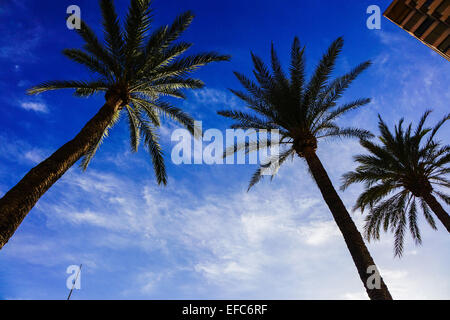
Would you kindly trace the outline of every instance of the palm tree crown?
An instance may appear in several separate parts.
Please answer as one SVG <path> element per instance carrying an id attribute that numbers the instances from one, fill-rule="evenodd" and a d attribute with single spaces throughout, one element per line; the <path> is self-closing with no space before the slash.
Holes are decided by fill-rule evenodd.
<path id="1" fill-rule="evenodd" d="M 362 63 L 348 73 L 331 81 L 329 79 L 334 68 L 336 60 L 343 46 L 343 39 L 339 38 L 333 42 L 321 60 L 310 80 L 306 82 L 304 50 L 300 45 L 299 39 L 295 37 L 291 51 L 290 78 L 286 77 L 272 43 L 271 52 L 271 60 L 272 72 L 268 69 L 261 59 L 252 53 L 254 72 L 258 84 L 239 73 L 235 72 L 236 77 L 248 92 L 230 90 L 238 97 L 246 103 L 249 108 L 257 114 L 231 110 L 219 111 L 219 114 L 237 121 L 231 128 L 239 129 L 279 129 L 281 149 L 280 154 L 269 160 L 267 164 L 260 166 L 251 179 L 249 189 L 263 177 L 262 173 L 265 168 L 281 165 L 288 157 L 298 155 L 302 158 L 304 148 L 311 147 L 316 151 L 317 145 L 317 140 L 323 138 L 349 137 L 366 138 L 372 135 L 366 130 L 351 127 L 345 128 L 339 127 L 335 121 L 346 112 L 360 107 L 369 103 L 371 99 L 360 99 L 338 106 L 337 102 L 353 80 L 371 64 L 369 61 Z M 225 155 L 242 150 L 249 152 L 256 151 L 270 145 L 270 141 L 259 141 L 237 144 L 227 149 Z"/>
<path id="2" fill-rule="evenodd" d="M 431 214 L 427 196 L 434 194 L 450 205 L 450 197 L 432 186 L 450 187 L 450 181 L 444 177 L 450 172 L 450 146 L 441 144 L 435 140 L 436 133 L 445 122 L 450 119 L 450 115 L 446 116 L 432 128 L 425 127 L 425 122 L 431 111 L 426 111 L 422 117 L 414 131 L 411 124 L 407 128 L 403 128 L 403 118 L 395 127 L 394 132 L 391 132 L 383 120 L 379 116 L 380 144 L 376 144 L 367 140 L 361 140 L 361 145 L 370 153 L 366 155 L 357 155 L 354 159 L 359 164 L 356 170 L 345 174 L 342 189 L 346 189 L 349 185 L 363 181 L 365 189 L 356 202 L 355 209 L 362 209 L 369 208 L 369 213 L 366 218 L 365 233 L 368 239 L 379 239 L 381 226 L 386 231 L 390 228 L 395 235 L 394 250 L 396 256 L 402 256 L 405 230 L 409 225 L 410 233 L 417 244 L 421 244 L 421 237 L 417 221 L 418 206 L 422 209 L 423 215 L 432 228 L 436 229 L 435 222 Z"/>
<path id="3" fill-rule="evenodd" d="M 28 94 L 38 94 L 46 91 L 62 89 L 75 89 L 75 96 L 87 97 L 99 92 L 105 92 L 105 99 L 116 97 L 122 101 L 112 121 L 97 144 L 93 145 L 83 159 L 81 165 L 85 170 L 108 131 L 117 121 L 121 113 L 125 113 L 129 124 L 131 149 L 137 151 L 141 139 L 150 152 L 158 184 L 166 184 L 167 180 L 163 157 L 156 130 L 160 125 L 160 115 L 166 115 L 192 132 L 194 131 L 193 119 L 186 113 L 160 98 L 165 96 L 184 98 L 183 89 L 195 89 L 202 88 L 204 84 L 199 80 L 187 76 L 199 67 L 215 61 L 229 60 L 229 56 L 222 55 L 212 52 L 193 55 L 180 58 L 193 44 L 184 42 L 174 43 L 193 21 L 193 14 L 189 11 L 177 17 L 171 26 L 160 27 L 150 34 L 151 18 L 150 0 L 132 0 L 123 30 L 120 26 L 117 14 L 112 0 L 100 0 L 104 31 L 104 44 L 99 40 L 91 29 L 83 22 L 78 32 L 85 42 L 83 49 L 66 49 L 62 53 L 70 59 L 83 65 L 99 77 L 94 81 L 53 81 L 44 83 L 28 90 Z"/>

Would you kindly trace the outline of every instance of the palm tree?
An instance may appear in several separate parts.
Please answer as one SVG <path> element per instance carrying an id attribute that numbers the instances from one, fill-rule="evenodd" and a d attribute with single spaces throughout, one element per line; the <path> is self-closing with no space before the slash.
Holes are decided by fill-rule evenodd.
<path id="1" fill-rule="evenodd" d="M 369 277 L 368 268 L 375 264 L 362 238 L 333 185 L 316 153 L 318 139 L 326 138 L 338 138 L 347 137 L 366 138 L 371 135 L 368 131 L 356 128 L 341 128 L 335 122 L 340 116 L 369 103 L 370 99 L 361 99 L 338 106 L 337 101 L 355 78 L 369 66 L 370 62 L 362 63 L 350 72 L 331 81 L 329 79 L 335 65 L 336 60 L 343 46 L 343 38 L 335 40 L 324 55 L 309 81 L 305 80 L 305 68 L 304 49 L 300 45 L 299 40 L 296 36 L 293 43 L 291 53 L 290 79 L 285 75 L 272 43 L 271 54 L 272 72 L 268 69 L 261 59 L 252 53 L 254 72 L 258 84 L 238 72 L 234 73 L 248 93 L 230 90 L 238 97 L 246 103 L 251 112 L 249 113 L 234 110 L 220 111 L 221 115 L 237 121 L 231 127 L 237 129 L 249 129 L 278 130 L 280 137 L 280 153 L 269 159 L 268 163 L 260 166 L 251 179 L 249 189 L 259 181 L 267 169 L 277 167 L 290 157 L 298 156 L 305 159 L 311 173 L 343 236 L 358 271 L 360 277 L 371 299 L 393 299 L 381 278 L 381 289 L 371 289 L 367 282 Z M 239 151 L 251 152 L 260 150 L 271 145 L 270 138 L 263 142 L 258 135 L 257 140 L 250 143 L 237 143 L 227 149 L 224 156 Z"/>
<path id="2" fill-rule="evenodd" d="M 165 96 L 184 98 L 183 89 L 196 89 L 204 87 L 202 81 L 188 76 L 199 67 L 217 61 L 229 60 L 229 56 L 222 55 L 212 52 L 181 57 L 193 44 L 176 41 L 192 22 L 193 14 L 189 11 L 177 17 L 172 25 L 161 27 L 149 34 L 151 18 L 150 0 L 132 0 L 123 29 L 121 28 L 112 0 L 101 0 L 100 4 L 103 18 L 105 40 L 103 44 L 85 23 L 81 22 L 81 29 L 77 31 L 85 43 L 82 49 L 66 49 L 62 53 L 72 60 L 83 65 L 98 76 L 95 81 L 50 81 L 29 89 L 28 94 L 37 94 L 51 90 L 74 89 L 75 96 L 87 97 L 100 92 L 105 92 L 105 103 L 98 112 L 83 128 L 74 139 L 65 144 L 48 158 L 32 169 L 22 180 L 0 199 L 0 249 L 5 245 L 28 213 L 44 193 L 73 165 L 83 157 L 81 167 L 86 168 L 103 140 L 122 114 L 125 114 L 128 120 L 132 150 L 136 152 L 141 141 L 150 153 L 158 184 L 166 184 L 167 178 L 163 157 L 156 129 L 160 126 L 160 114 L 169 117 L 194 132 L 194 121 L 188 114 L 160 99 Z"/>
<path id="3" fill-rule="evenodd" d="M 412 236 L 417 245 L 421 243 L 421 237 L 419 228 L 417 224 L 417 210 L 421 208 L 425 219 L 433 229 L 436 229 L 435 221 L 430 213 L 430 208 L 450 233 L 450 217 L 436 199 L 435 195 L 441 198 L 445 203 L 450 204 L 450 196 L 433 187 L 443 187 L 450 188 L 450 181 L 444 177 L 450 172 L 450 145 L 443 146 L 434 138 L 440 127 L 450 118 L 450 114 L 446 116 L 432 128 L 425 128 L 425 122 L 431 111 L 425 111 L 416 129 L 412 131 L 411 123 L 405 130 L 403 126 L 403 119 L 396 125 L 393 134 L 379 116 L 379 125 L 381 146 L 364 139 L 360 143 L 370 153 L 366 155 L 358 155 L 353 158 L 359 164 L 355 171 L 347 173 L 343 176 L 342 190 L 354 183 L 363 182 L 365 187 L 364 191 L 357 200 L 354 210 L 369 208 L 369 213 L 366 218 L 365 235 L 367 239 L 379 239 L 381 226 L 386 231 L 390 228 L 395 235 L 394 250 L 396 256 L 402 256 L 405 230 L 408 226 Z"/>

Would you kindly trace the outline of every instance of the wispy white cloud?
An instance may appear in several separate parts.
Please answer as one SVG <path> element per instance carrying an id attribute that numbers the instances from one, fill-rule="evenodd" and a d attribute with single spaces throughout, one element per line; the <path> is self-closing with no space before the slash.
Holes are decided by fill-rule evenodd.
<path id="1" fill-rule="evenodd" d="M 44 154 L 42 150 L 38 149 L 35 148 L 25 152 L 24 154 L 24 158 L 35 164 L 36 164 L 44 160 Z"/>
<path id="2" fill-rule="evenodd" d="M 227 108 L 235 105 L 237 100 L 234 95 L 229 92 L 217 89 L 211 88 L 204 88 L 204 89 L 193 91 L 193 95 L 195 98 L 195 103 L 202 104 L 202 105 L 206 104 L 213 105 L 222 105 Z"/>
<path id="3" fill-rule="evenodd" d="M 0 159 L 7 160 L 11 160 L 18 161 L 21 163 L 29 165 L 30 163 L 35 164 L 39 163 L 45 158 L 48 153 L 48 151 L 44 149 L 37 146 L 33 146 L 29 143 L 18 138 L 14 136 L 4 135 L 0 135 Z"/>
<path id="4" fill-rule="evenodd" d="M 375 110 L 380 113 L 386 118 L 398 121 L 402 116 L 408 121 L 417 120 L 426 109 L 432 109 L 436 111 L 431 117 L 440 117 L 448 111 L 450 95 L 447 85 L 450 81 L 450 74 L 444 71 L 448 62 L 430 49 L 406 33 L 400 30 L 396 33 L 384 31 L 375 33 L 378 41 L 383 45 L 378 55 L 374 60 L 373 70 L 380 84 L 373 87 L 374 104 Z M 430 52 L 434 54 L 430 58 Z"/>
<path id="5" fill-rule="evenodd" d="M 192 114 L 196 120 L 203 120 L 207 116 L 213 115 L 216 116 L 216 111 L 224 109 L 234 108 L 240 105 L 239 101 L 232 93 L 222 89 L 210 88 L 205 88 L 203 89 L 194 91 L 190 93 L 187 100 L 183 102 L 183 108 Z"/>
<path id="6" fill-rule="evenodd" d="M 43 103 L 39 102 L 22 102 L 20 105 L 20 107 L 26 110 L 44 113 L 48 113 L 49 111 L 47 105 Z"/>
<path id="7" fill-rule="evenodd" d="M 305 239 L 305 243 L 311 245 L 318 246 L 323 245 L 329 243 L 334 240 L 334 241 L 338 240 L 341 235 L 334 221 L 320 221 L 318 222 L 314 221 L 308 224 L 300 226 L 299 229 L 300 235 Z"/>
<path id="8" fill-rule="evenodd" d="M 158 297 L 158 293 L 180 274 L 196 279 L 188 285 L 201 297 L 216 298 L 276 298 L 280 299 L 333 298 L 354 299 L 365 298 L 365 294 L 341 235 L 306 172 L 300 160 L 280 170 L 283 180 L 260 184 L 250 193 L 225 191 L 220 195 L 181 186 L 174 180 L 166 190 L 153 187 L 151 182 L 144 180 L 137 181 L 107 173 L 91 170 L 83 174 L 74 169 L 64 177 L 51 198 L 39 204 L 39 211 L 45 214 L 49 230 L 64 230 L 71 227 L 78 232 L 93 230 L 85 241 L 92 243 L 99 250 L 89 251 L 95 261 L 101 260 L 105 250 L 123 251 L 138 250 L 142 256 L 161 255 L 165 269 L 158 264 L 144 262 L 140 266 L 141 270 L 133 273 L 133 286 L 124 290 L 123 294 L 128 297 Z M 417 274 L 419 267 L 412 267 L 407 264 L 397 266 L 392 257 L 392 239 L 386 239 L 370 246 L 384 278 L 397 298 L 416 298 L 424 295 L 441 298 L 449 294 L 448 289 L 427 290 L 419 292 L 407 290 L 420 287 L 423 282 L 434 281 L 427 272 L 410 280 L 409 274 Z M 403 259 L 414 259 L 416 265 L 420 265 L 421 252 L 431 248 L 420 248 L 420 253 Z M 426 241 L 440 236 L 426 229 L 424 235 Z M 193 297 L 181 291 L 171 298 Z M 335 153 L 322 153 L 322 158 L 337 157 Z M 363 219 L 357 214 L 354 219 L 360 227 Z M 348 202 L 351 195 L 344 195 L 344 201 Z M 433 265 L 428 267 L 436 270 L 437 266 Z"/>

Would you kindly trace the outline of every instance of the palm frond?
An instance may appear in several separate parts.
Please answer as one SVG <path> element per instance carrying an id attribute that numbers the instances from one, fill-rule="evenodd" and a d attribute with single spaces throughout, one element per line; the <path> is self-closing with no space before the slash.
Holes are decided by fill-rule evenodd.
<path id="1" fill-rule="evenodd" d="M 163 153 L 161 147 L 159 143 L 159 137 L 156 132 L 155 128 L 148 122 L 142 119 L 141 120 L 141 125 L 140 130 L 143 136 L 143 141 L 149 152 L 152 159 L 155 174 L 158 184 L 167 185 L 167 174 L 164 161 Z"/>
<path id="2" fill-rule="evenodd" d="M 304 105 L 308 105 L 313 102 L 321 90 L 325 87 L 326 83 L 334 68 L 336 60 L 339 54 L 342 50 L 343 44 L 343 39 L 340 37 L 333 42 L 324 56 L 323 56 L 307 86 L 305 94 Z"/>
<path id="3" fill-rule="evenodd" d="M 437 230 L 437 227 L 434 219 L 430 212 L 430 210 L 428 204 L 422 199 L 420 199 L 420 201 L 424 216 L 429 225 L 433 228 L 431 229 Z"/>
<path id="4" fill-rule="evenodd" d="M 429 144 L 433 139 L 438 131 L 442 126 L 444 124 L 449 120 L 450 120 L 450 114 L 447 114 L 434 126 L 432 131 L 428 139 Z"/>
<path id="5" fill-rule="evenodd" d="M 194 18 L 194 14 L 190 11 L 186 11 L 178 16 L 174 21 L 170 27 L 168 28 L 164 38 L 165 41 L 162 45 L 163 48 L 169 46 L 172 42 L 177 40 L 181 35 L 191 24 Z"/>
<path id="6" fill-rule="evenodd" d="M 199 68 L 199 67 L 204 66 L 212 62 L 229 61 L 230 56 L 226 55 L 222 55 L 214 52 L 207 53 L 201 53 L 187 57 L 178 59 L 178 60 L 168 65 L 161 68 L 158 71 L 157 75 L 153 77 L 154 81 L 166 78 L 173 77 L 185 76 L 191 73 Z"/>
<path id="7" fill-rule="evenodd" d="M 261 87 L 262 88 L 268 93 L 272 92 L 274 90 L 275 86 L 275 80 L 271 74 L 271 73 L 268 68 L 264 63 L 261 58 L 252 53 L 251 54 L 251 55 L 253 62 L 255 70 L 254 69 L 254 74 L 257 80 Z"/>
<path id="8" fill-rule="evenodd" d="M 271 49 L 271 58 L 272 68 L 277 84 L 282 88 L 286 90 L 289 90 L 289 81 L 283 71 L 280 60 L 279 60 L 278 56 L 274 47 L 274 45 L 272 42 Z"/>
<path id="9" fill-rule="evenodd" d="M 149 104 L 158 110 L 162 115 L 166 116 L 180 124 L 186 128 L 192 135 L 197 136 L 199 128 L 194 125 L 194 120 L 191 116 L 180 109 L 166 102 L 160 101 L 149 103 Z"/>
<path id="10" fill-rule="evenodd" d="M 438 191 L 435 190 L 434 193 L 436 193 L 440 199 L 441 198 L 447 205 L 450 205 L 450 196 L 442 192 Z"/>
<path id="11" fill-rule="evenodd" d="M 127 116 L 129 126 L 130 136 L 130 141 L 131 149 L 133 152 L 137 152 L 138 150 L 140 139 L 140 122 L 138 117 L 135 113 L 136 111 L 128 105 L 125 108 L 127 112 L 128 118 Z"/>
<path id="12" fill-rule="evenodd" d="M 73 61 L 85 66 L 93 72 L 98 73 L 103 76 L 107 78 L 112 78 L 108 68 L 101 62 L 95 58 L 81 50 L 77 49 L 63 49 L 63 55 L 64 55 Z"/>
<path id="13" fill-rule="evenodd" d="M 88 152 L 84 155 L 80 164 L 80 168 L 81 167 L 83 171 L 86 171 L 90 163 L 101 145 L 108 136 L 109 134 L 109 130 L 116 125 L 120 118 L 120 111 L 119 111 L 114 114 L 112 121 L 107 127 L 102 134 L 101 138 L 94 144 L 89 148 Z"/>
<path id="14" fill-rule="evenodd" d="M 289 149 L 279 154 L 275 155 L 270 158 L 266 164 L 261 164 L 259 168 L 256 170 L 251 179 L 247 191 L 248 191 L 262 179 L 266 174 L 264 173 L 268 170 L 271 170 L 271 177 L 273 178 L 276 173 L 278 172 L 278 168 L 286 161 L 286 159 L 294 153 L 293 149 Z"/>
<path id="15" fill-rule="evenodd" d="M 82 96 L 90 95 L 97 92 L 102 91 L 106 91 L 110 85 L 102 81 L 87 82 L 83 81 L 49 81 L 33 87 L 27 90 L 27 94 L 32 95 L 36 95 L 45 92 L 54 90 L 65 89 L 75 89 L 77 95 Z"/>
<path id="16" fill-rule="evenodd" d="M 101 0 L 100 3 L 103 20 L 104 36 L 106 42 L 111 53 L 115 58 L 122 59 L 125 44 L 123 39 L 123 35 L 119 23 L 119 19 L 114 6 L 114 2 L 111 0 Z"/>
<path id="17" fill-rule="evenodd" d="M 345 104 L 337 108 L 332 111 L 330 111 L 323 121 L 326 122 L 331 121 L 352 110 L 354 110 L 362 106 L 369 104 L 372 100 L 368 98 L 364 98 L 362 99 L 358 99 L 354 101 Z"/>
<path id="18" fill-rule="evenodd" d="M 364 129 L 356 128 L 339 128 L 337 129 L 331 129 L 326 131 L 322 133 L 321 134 L 318 138 L 332 137 L 343 138 L 349 138 L 368 139 L 374 136 L 373 135 L 370 131 Z"/>
<path id="19" fill-rule="evenodd" d="M 305 47 L 301 48 L 299 38 L 295 37 L 292 45 L 291 54 L 291 65 L 290 69 L 291 73 L 291 93 L 293 96 L 293 100 L 300 104 L 301 98 L 303 95 L 304 86 L 305 78 L 305 59 L 304 55 Z"/>
<path id="20" fill-rule="evenodd" d="M 76 30 L 78 34 L 82 37 L 85 43 L 83 47 L 86 51 L 93 55 L 96 59 L 100 61 L 112 71 L 116 76 L 120 76 L 120 67 L 118 64 L 99 40 L 95 34 L 89 26 L 83 21 L 81 21 L 81 28 Z"/>
<path id="21" fill-rule="evenodd" d="M 161 53 L 169 47 L 171 43 L 178 39 L 185 30 L 189 27 L 193 20 L 194 16 L 191 11 L 187 11 L 177 17 L 174 21 L 171 26 L 164 26 L 159 28 L 151 34 L 147 42 L 145 52 L 147 57 L 150 57 L 156 53 Z"/>
<path id="22" fill-rule="evenodd" d="M 125 44 L 125 53 L 129 62 L 131 61 L 142 44 L 145 36 L 150 27 L 151 17 L 150 0 L 131 0 L 128 13 L 126 18 L 125 25 L 125 32 L 124 36 Z"/>
<path id="23" fill-rule="evenodd" d="M 415 199 L 413 199 L 411 203 L 410 208 L 408 215 L 409 226 L 410 232 L 416 244 L 416 245 L 420 245 L 422 242 L 421 236 L 419 228 L 417 224 L 417 211 Z"/>
<path id="24" fill-rule="evenodd" d="M 134 96 L 131 100 L 132 102 L 135 106 L 136 110 L 143 111 L 147 117 L 152 123 L 155 127 L 159 127 L 161 124 L 161 122 L 158 114 L 154 107 L 150 104 L 147 100 L 135 97 Z"/>

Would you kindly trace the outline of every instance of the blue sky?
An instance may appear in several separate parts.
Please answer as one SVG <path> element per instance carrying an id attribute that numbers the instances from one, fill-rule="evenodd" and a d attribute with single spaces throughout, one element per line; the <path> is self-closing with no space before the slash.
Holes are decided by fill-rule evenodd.
<path id="1" fill-rule="evenodd" d="M 85 174 L 76 165 L 44 195 L 0 254 L 0 299 L 63 299 L 67 296 L 66 267 L 83 263 L 82 289 L 74 293 L 73 299 L 367 299 L 346 246 L 301 159 L 283 165 L 273 182 L 265 181 L 246 194 L 247 184 L 256 166 L 246 165 L 173 165 L 170 160 L 172 123 L 166 121 L 161 132 L 169 175 L 169 185 L 163 189 L 156 185 L 148 155 L 142 150 L 136 154 L 129 152 L 127 127 L 123 122 L 115 128 Z M 449 111 L 450 66 L 448 62 L 384 18 L 380 30 L 366 29 L 366 8 L 376 3 L 384 11 L 390 1 L 331 1 L 327 0 L 243 1 L 192 1 L 154 0 L 154 26 L 171 23 L 177 14 L 189 9 L 197 16 L 183 40 L 195 42 L 192 52 L 213 50 L 232 55 L 232 62 L 211 65 L 196 73 L 207 84 L 206 89 L 189 93 L 187 101 L 175 101 L 208 128 L 226 129 L 230 123 L 215 114 L 218 109 L 242 106 L 226 89 L 240 88 L 232 73 L 233 69 L 250 75 L 250 50 L 267 60 L 272 40 L 287 67 L 290 46 L 296 34 L 307 47 L 307 65 L 310 72 L 331 42 L 340 35 L 344 37 L 345 45 L 335 72 L 339 75 L 369 58 L 375 64 L 360 76 L 341 101 L 367 96 L 373 99 L 370 105 L 343 118 L 342 125 L 357 125 L 377 133 L 376 116 L 380 112 L 390 125 L 404 117 L 406 121 L 417 121 L 425 109 L 434 109 L 431 120 L 435 121 Z M 0 0 L 0 196 L 8 191 L 30 169 L 75 135 L 103 103 L 103 96 L 79 100 L 67 92 L 53 92 L 35 97 L 25 95 L 26 88 L 43 81 L 55 79 L 86 79 L 90 74 L 60 54 L 61 49 L 79 47 L 82 41 L 65 24 L 66 8 L 73 3 L 80 6 L 83 18 L 100 34 L 100 12 L 96 1 L 32 1 Z M 369 244 L 369 248 L 394 298 L 411 299 L 429 298 L 450 299 L 449 240 L 446 230 L 433 231 L 421 220 L 424 244 L 417 248 L 408 236 L 403 259 L 394 259 L 391 234 L 384 235 L 380 241 Z M 318 152 L 336 187 L 342 174 L 353 168 L 352 156 L 362 151 L 356 141 L 320 143 Z M 356 185 L 341 195 L 348 208 L 352 206 L 361 189 Z M 122 15 L 126 12 L 128 1 L 115 2 Z M 439 137 L 448 143 L 450 129 L 447 125 Z M 361 230 L 363 216 L 355 211 L 353 218 Z"/>

